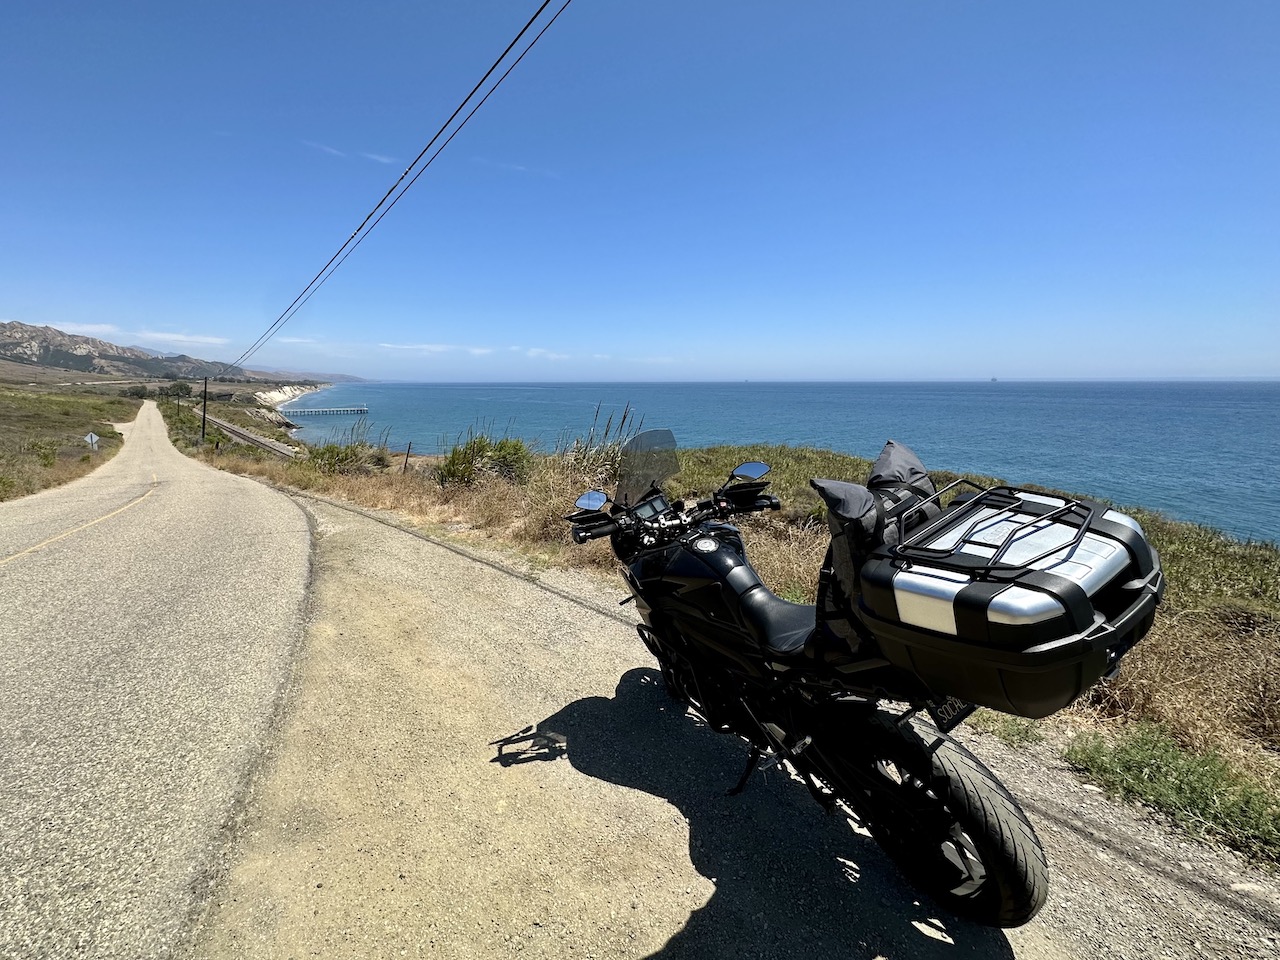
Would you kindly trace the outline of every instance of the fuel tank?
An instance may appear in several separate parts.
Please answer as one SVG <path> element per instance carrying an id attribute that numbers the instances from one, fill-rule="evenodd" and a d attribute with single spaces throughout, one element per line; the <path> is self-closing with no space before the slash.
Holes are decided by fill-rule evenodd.
<path id="1" fill-rule="evenodd" d="M 663 622 L 673 624 L 685 641 L 730 658 L 753 673 L 760 672 L 759 656 L 764 643 L 742 611 L 741 597 L 753 588 L 766 589 L 747 559 L 738 528 L 728 524 L 707 524 L 665 547 L 640 554 L 628 565 L 629 575 L 642 614 L 650 624 L 661 631 Z"/>

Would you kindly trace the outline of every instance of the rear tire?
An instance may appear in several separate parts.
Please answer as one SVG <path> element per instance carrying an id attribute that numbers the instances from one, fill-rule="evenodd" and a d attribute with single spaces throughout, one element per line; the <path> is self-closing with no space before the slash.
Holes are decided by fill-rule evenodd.
<path id="1" fill-rule="evenodd" d="M 839 727 L 861 742 L 842 748 L 827 738 L 812 744 L 820 775 L 865 824 L 873 836 L 909 880 L 951 912 L 984 925 L 1007 928 L 1024 925 L 1041 909 L 1048 895 L 1048 866 L 1037 835 L 1023 811 L 990 771 L 966 749 L 947 739 L 931 751 L 939 735 L 927 725 L 899 724 L 896 717 L 879 711 Z"/>

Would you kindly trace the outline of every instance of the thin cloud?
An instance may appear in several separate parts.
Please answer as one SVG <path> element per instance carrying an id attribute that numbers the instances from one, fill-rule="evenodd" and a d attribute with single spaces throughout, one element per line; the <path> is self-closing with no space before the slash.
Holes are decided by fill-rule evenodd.
<path id="1" fill-rule="evenodd" d="M 230 343 L 229 338 L 203 335 L 197 335 L 156 331 L 137 331 L 127 335 L 131 338 L 143 342 L 208 346 L 221 346 Z"/>
<path id="2" fill-rule="evenodd" d="M 554 361 L 558 361 L 570 359 L 569 355 L 555 352 L 542 348 L 529 348 L 521 351 L 528 357 L 534 359 L 542 359 Z"/>
<path id="3" fill-rule="evenodd" d="M 511 162 L 497 161 L 482 157 L 472 157 L 474 163 L 494 169 L 554 179 L 559 179 L 559 174 L 552 171 L 529 167 Z"/>
<path id="4" fill-rule="evenodd" d="M 430 353 L 444 353 L 454 351 L 461 348 L 453 345 L 441 344 L 405 344 L 379 343 L 378 346 L 385 349 L 402 350 L 409 350 Z"/>
<path id="5" fill-rule="evenodd" d="M 60 323 L 57 328 L 65 333 L 76 335 L 108 339 L 112 342 L 119 343 L 131 342 L 145 344 L 211 346 L 223 346 L 231 341 L 224 337 L 161 331 L 145 330 L 131 331 L 122 329 L 114 324 L 70 323 Z"/>
<path id="6" fill-rule="evenodd" d="M 114 335 L 121 333 L 120 329 L 112 324 L 92 324 L 62 323 L 57 327 L 65 333 L 84 336 L 99 337 Z"/>
<path id="7" fill-rule="evenodd" d="M 318 341 L 313 338 L 289 337 L 275 337 L 277 343 L 308 344 L 317 343 Z"/>
<path id="8" fill-rule="evenodd" d="M 493 348 L 489 347 L 448 344 L 429 343 L 415 344 L 403 344 L 379 343 L 380 347 L 388 349 L 403 350 L 410 350 L 433 354 L 456 352 L 464 352 L 476 356 L 481 356 L 493 353 Z"/>
<path id="9" fill-rule="evenodd" d="M 415 351 L 428 354 L 463 353 L 478 357 L 493 355 L 496 351 L 494 347 L 432 343 L 400 344 L 383 342 L 377 345 L 382 348 L 392 350 Z M 521 354 L 530 358 L 558 361 L 570 359 L 569 355 L 537 347 L 510 346 L 505 349 L 509 352 Z"/>
<path id="10" fill-rule="evenodd" d="M 308 140 L 301 140 L 304 145 L 316 150 L 338 157 L 345 157 L 346 154 L 335 148 L 316 142 Z"/>
<path id="11" fill-rule="evenodd" d="M 382 164 L 390 165 L 398 162 L 396 158 L 379 154 L 370 153 L 364 152 L 361 156 L 372 161 Z"/>

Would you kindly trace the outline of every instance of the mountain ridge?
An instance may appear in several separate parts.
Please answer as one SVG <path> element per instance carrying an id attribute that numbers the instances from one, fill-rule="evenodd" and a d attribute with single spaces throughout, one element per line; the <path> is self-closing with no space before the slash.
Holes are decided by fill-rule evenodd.
<path id="1" fill-rule="evenodd" d="M 0 359 L 43 368 L 106 376 L 173 379 L 201 379 L 206 377 L 236 380 L 257 380 L 277 382 L 282 379 L 308 380 L 325 382 L 357 381 L 361 378 L 340 374 L 312 374 L 249 370 L 189 356 L 185 354 L 163 355 L 144 348 L 123 346 L 99 338 L 67 333 L 51 326 L 36 326 L 16 321 L 0 321 Z"/>

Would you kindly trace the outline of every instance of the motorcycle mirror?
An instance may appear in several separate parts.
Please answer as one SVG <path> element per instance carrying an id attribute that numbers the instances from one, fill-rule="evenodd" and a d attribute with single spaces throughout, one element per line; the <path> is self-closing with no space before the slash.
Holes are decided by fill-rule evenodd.
<path id="1" fill-rule="evenodd" d="M 601 491 L 595 490 L 591 490 L 582 494 L 575 502 L 575 506 L 580 509 L 597 511 L 602 509 L 609 501 L 608 496 Z"/>
<path id="2" fill-rule="evenodd" d="M 753 481 L 758 480 L 770 471 L 770 466 L 760 461 L 749 461 L 739 465 L 731 472 L 730 480 L 737 480 Z"/>

